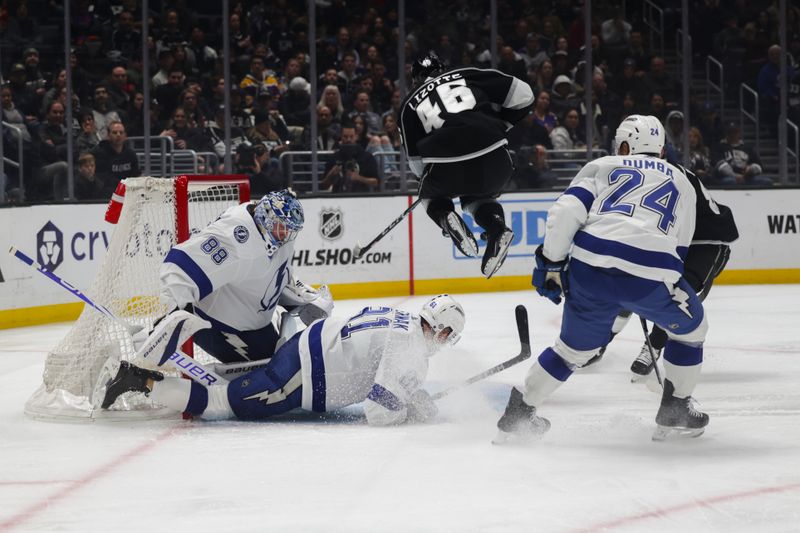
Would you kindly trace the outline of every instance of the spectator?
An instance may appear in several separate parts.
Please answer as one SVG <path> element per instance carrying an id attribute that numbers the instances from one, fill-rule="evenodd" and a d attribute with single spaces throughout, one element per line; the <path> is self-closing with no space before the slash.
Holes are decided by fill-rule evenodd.
<path id="1" fill-rule="evenodd" d="M 323 180 L 320 184 L 322 188 L 328 188 L 334 193 L 367 192 L 376 190 L 379 184 L 377 163 L 374 157 L 357 143 L 356 131 L 353 125 L 349 123 L 342 126 L 342 134 L 341 143 L 338 150 L 327 163 Z"/>
<path id="2" fill-rule="evenodd" d="M 179 107 L 182 107 L 186 113 L 188 124 L 193 128 L 202 128 L 205 126 L 206 118 L 200 107 L 197 93 L 189 89 L 185 89 L 181 93 L 179 100 Z"/>
<path id="3" fill-rule="evenodd" d="M 108 127 L 108 139 L 101 141 L 92 153 L 96 161 L 96 171 L 104 186 L 109 193 L 114 190 L 122 178 L 141 176 L 137 155 L 127 144 L 127 136 L 124 124 L 119 121 L 112 121 Z"/>
<path id="4" fill-rule="evenodd" d="M 715 174 L 719 183 L 723 185 L 741 185 L 772 186 L 772 179 L 762 175 L 762 168 L 759 156 L 753 147 L 744 143 L 741 136 L 741 130 L 736 123 L 732 122 L 727 125 L 725 139 L 717 145 L 712 158 Z"/>
<path id="5" fill-rule="evenodd" d="M 683 140 L 684 116 L 681 111 L 673 110 L 668 115 L 664 124 L 665 130 L 665 149 L 667 153 L 667 159 L 672 162 L 682 163 L 683 147 Z"/>
<path id="6" fill-rule="evenodd" d="M 656 56 L 651 59 L 650 66 L 650 70 L 644 77 L 644 84 L 650 93 L 659 93 L 664 99 L 666 105 L 677 105 L 680 93 L 680 86 L 673 76 L 667 73 L 664 59 L 660 57 Z"/>
<path id="7" fill-rule="evenodd" d="M 249 175 L 252 193 L 257 196 L 262 196 L 267 193 L 284 189 L 286 185 L 278 160 L 270 157 L 268 149 L 262 144 L 252 145 L 247 143 L 239 145 L 237 152 L 237 164 L 239 169 Z"/>
<path id="8" fill-rule="evenodd" d="M 263 57 L 253 55 L 250 61 L 250 71 L 242 80 L 239 85 L 243 89 L 250 87 L 254 87 L 256 91 L 263 90 L 267 90 L 274 96 L 278 96 L 281 92 L 281 87 L 278 78 L 274 71 L 265 68 Z"/>
<path id="9" fill-rule="evenodd" d="M 310 121 L 310 83 L 303 78 L 298 76 L 289 81 L 289 90 L 281 99 L 279 103 L 279 108 L 285 119 L 287 125 L 291 127 L 303 128 L 309 125 Z"/>
<path id="10" fill-rule="evenodd" d="M 386 115 L 382 118 L 383 130 L 382 134 L 370 137 L 367 147 L 367 151 L 373 155 L 378 163 L 383 166 L 384 176 L 399 170 L 397 153 L 402 147 L 396 117 L 391 115 Z"/>
<path id="11" fill-rule="evenodd" d="M 540 65 L 536 73 L 535 80 L 532 82 L 534 93 L 542 91 L 551 91 L 554 79 L 554 68 L 552 62 L 549 60 L 544 60 Z"/>
<path id="12" fill-rule="evenodd" d="M 173 112 L 171 118 L 168 122 L 165 130 L 159 135 L 172 137 L 175 148 L 181 150 L 192 150 L 204 152 L 209 152 L 214 150 L 210 140 L 203 135 L 202 130 L 198 129 L 194 124 L 189 122 L 189 117 L 186 111 L 183 107 L 177 107 Z"/>
<path id="13" fill-rule="evenodd" d="M 537 96 L 532 113 L 533 117 L 533 121 L 539 124 L 545 128 L 548 136 L 558 124 L 558 118 L 550 109 L 550 94 L 546 91 L 541 91 Z"/>
<path id="14" fill-rule="evenodd" d="M 180 98 L 184 88 L 184 84 L 185 76 L 181 70 L 173 66 L 170 70 L 168 79 L 168 83 L 161 85 L 155 89 L 154 94 L 155 98 L 159 101 L 161 108 L 160 120 L 168 120 L 172 112 L 180 103 Z"/>
<path id="15" fill-rule="evenodd" d="M 626 21 L 624 10 L 616 9 L 613 18 L 604 21 L 601 26 L 601 35 L 603 43 L 608 47 L 617 52 L 621 51 L 629 46 L 630 39 L 630 35 L 632 28 L 631 24 Z"/>
<path id="16" fill-rule="evenodd" d="M 126 69 L 120 65 L 112 69 L 111 74 L 111 81 L 108 87 L 109 95 L 111 103 L 111 107 L 118 109 L 124 109 L 129 106 L 131 95 L 135 89 L 133 85 L 128 82 L 128 77 Z"/>
<path id="17" fill-rule="evenodd" d="M 355 129 L 356 133 L 356 143 L 363 148 L 366 149 L 370 142 L 370 141 L 373 136 L 368 135 L 366 123 L 365 118 L 361 115 L 355 115 L 352 119 L 352 123 Z"/>
<path id="18" fill-rule="evenodd" d="M 710 160 L 708 148 L 705 146 L 702 135 L 699 129 L 695 127 L 691 127 L 688 134 L 690 153 L 689 164 L 688 169 L 696 174 L 703 183 L 707 185 L 712 181 L 712 168 Z"/>
<path id="19" fill-rule="evenodd" d="M 503 46 L 500 50 L 500 59 L 497 65 L 497 70 L 520 79 L 526 79 L 527 71 L 525 63 L 521 57 L 515 52 L 511 46 Z"/>
<path id="20" fill-rule="evenodd" d="M 348 95 L 354 92 L 357 85 L 358 77 L 356 70 L 358 64 L 357 61 L 357 54 L 353 51 L 347 51 L 342 57 L 340 61 L 341 69 L 337 74 L 338 78 L 338 87 L 342 95 Z"/>
<path id="21" fill-rule="evenodd" d="M 108 139 L 108 132 L 107 127 L 113 121 L 122 121 L 117 111 L 110 106 L 108 89 L 107 85 L 101 83 L 95 86 L 94 92 L 93 107 L 94 121 L 98 132 L 103 140 Z"/>
<path id="22" fill-rule="evenodd" d="M 67 130 L 64 124 L 64 105 L 58 101 L 53 101 L 47 110 L 46 119 L 38 128 L 38 139 L 40 143 L 40 160 L 44 164 L 35 177 L 35 182 L 29 195 L 31 200 L 43 200 L 52 199 L 59 200 L 63 198 L 68 173 L 67 156 Z"/>
<path id="23" fill-rule="evenodd" d="M 630 34 L 629 45 L 627 50 L 623 56 L 633 59 L 635 62 L 635 70 L 637 74 L 642 74 L 648 69 L 651 64 L 651 56 L 644 47 L 644 41 L 642 33 L 639 31 L 632 31 Z"/>
<path id="24" fill-rule="evenodd" d="M 22 45 L 29 43 L 38 38 L 40 34 L 37 21 L 32 17 L 29 16 L 29 10 L 26 2 L 20 2 L 17 4 L 15 16 L 9 17 L 7 11 L 5 15 L 8 19 L 8 39 L 11 44 L 18 45 Z"/>
<path id="25" fill-rule="evenodd" d="M 302 79 L 301 64 L 296 58 L 289 58 L 285 63 L 284 69 L 282 73 L 278 78 L 281 96 L 287 93 L 289 89 L 289 85 L 292 80 L 299 77 Z"/>
<path id="26" fill-rule="evenodd" d="M 359 54 L 352 43 L 350 33 L 347 27 L 343 26 L 337 30 L 336 40 L 337 52 L 337 59 L 342 66 L 346 62 L 345 58 L 349 53 L 353 57 L 355 66 L 361 65 L 361 62 Z"/>
<path id="27" fill-rule="evenodd" d="M 36 87 L 42 89 L 40 97 L 45 93 L 44 88 L 47 82 L 43 73 L 40 68 L 40 56 L 39 52 L 36 48 L 30 47 L 23 52 L 23 60 L 26 71 L 26 82 L 35 84 Z"/>
<path id="28" fill-rule="evenodd" d="M 661 94 L 657 93 L 652 93 L 650 100 L 650 108 L 648 114 L 656 117 L 663 124 L 665 120 L 666 111 L 664 98 Z"/>
<path id="29" fill-rule="evenodd" d="M 554 129 L 550 135 L 550 137 L 554 150 L 573 150 L 584 149 L 586 145 L 584 133 L 580 127 L 579 113 L 576 107 L 565 111 L 564 117 L 559 126 Z"/>
<path id="30" fill-rule="evenodd" d="M 32 138 L 26 124 L 25 118 L 15 105 L 12 98 L 11 89 L 7 86 L 3 86 L 0 90 L 0 101 L 2 105 L 2 120 L 15 126 L 15 128 L 4 129 L 3 132 L 10 137 L 12 141 L 16 142 L 20 137 L 24 143 L 30 143 Z"/>
<path id="31" fill-rule="evenodd" d="M 560 115 L 572 108 L 577 108 L 580 103 L 580 99 L 575 92 L 572 80 L 566 75 L 559 75 L 556 79 L 553 86 L 553 91 L 551 94 L 551 109 L 556 115 Z"/>
<path id="32" fill-rule="evenodd" d="M 269 115 L 276 113 L 260 109 L 253 112 L 253 127 L 246 132 L 248 138 L 253 145 L 262 144 L 268 148 L 271 157 L 277 160 L 282 152 L 289 148 L 288 139 L 284 139 L 272 128 L 272 122 L 274 119 Z"/>
<path id="33" fill-rule="evenodd" d="M 112 34 L 111 41 L 111 50 L 118 51 L 125 59 L 131 59 L 141 52 L 142 42 L 141 34 L 134 28 L 134 17 L 132 12 L 124 10 L 119 13 L 117 20 L 117 27 Z"/>
<path id="34" fill-rule="evenodd" d="M 113 191 L 106 187 L 102 179 L 96 175 L 96 161 L 94 155 L 88 152 L 82 152 L 78 158 L 77 165 L 77 172 L 75 176 L 75 194 L 76 198 L 81 200 L 94 199 L 108 199 Z"/>
<path id="35" fill-rule="evenodd" d="M 158 51 L 171 49 L 175 43 L 185 42 L 186 38 L 181 28 L 179 12 L 174 9 L 168 9 L 165 14 L 163 22 L 161 26 L 161 34 L 156 44 L 156 50 Z"/>
<path id="36" fill-rule="evenodd" d="M 780 85 L 779 87 L 781 47 L 777 45 L 773 45 L 768 50 L 768 61 L 761 69 L 758 76 L 757 86 L 759 95 L 764 111 L 764 120 L 775 130 L 779 112 L 779 107 Z M 787 64 L 787 79 L 793 79 L 794 75 L 794 70 L 791 65 Z"/>
<path id="37" fill-rule="evenodd" d="M 231 13 L 229 20 L 229 31 L 232 57 L 239 62 L 247 61 L 253 49 L 253 45 L 245 24 L 243 24 L 240 15 L 236 13 Z"/>
<path id="38" fill-rule="evenodd" d="M 338 81 L 338 72 L 335 67 L 331 67 L 324 70 L 323 74 L 318 77 L 317 92 L 317 99 L 321 98 L 323 92 L 325 88 L 329 85 L 337 85 Z"/>
<path id="39" fill-rule="evenodd" d="M 341 135 L 341 127 L 339 123 L 333 121 L 333 117 L 329 108 L 324 105 L 317 105 L 317 134 L 316 145 L 318 150 L 330 151 L 335 149 L 338 145 Z M 304 150 L 311 150 L 311 145 L 310 137 L 311 133 L 310 128 L 306 128 L 303 133 L 303 139 L 302 146 Z"/>
<path id="40" fill-rule="evenodd" d="M 638 113 L 638 109 L 636 100 L 634 94 L 630 92 L 626 92 L 623 97 L 621 113 L 619 119 L 620 123 L 625 120 L 629 116 Z"/>
<path id="41" fill-rule="evenodd" d="M 96 128 L 93 112 L 90 111 L 81 113 L 79 121 L 81 129 L 81 133 L 76 140 L 76 146 L 78 153 L 88 152 L 95 148 L 102 140 Z"/>
<path id="42" fill-rule="evenodd" d="M 640 103 L 646 101 L 648 90 L 641 77 L 637 74 L 636 67 L 636 60 L 632 58 L 628 58 L 624 60 L 622 74 L 614 76 L 611 84 L 613 91 L 617 94 L 631 93 L 635 101 Z"/>
<path id="43" fill-rule="evenodd" d="M 215 112 L 213 120 L 210 120 L 205 123 L 205 135 L 213 145 L 213 150 L 221 160 L 224 158 L 226 151 L 224 127 L 225 110 L 224 105 L 218 107 Z M 231 153 L 238 153 L 238 146 L 248 141 L 244 131 L 240 128 L 232 125 L 230 129 L 231 144 Z"/>
<path id="44" fill-rule="evenodd" d="M 700 121 L 699 128 L 703 138 L 707 146 L 715 146 L 722 138 L 724 134 L 721 120 L 717 111 L 715 103 L 711 101 L 705 101 L 702 106 L 700 113 Z"/>
<path id="45" fill-rule="evenodd" d="M 532 147 L 528 147 L 523 151 L 518 154 L 515 171 L 512 180 L 515 189 L 522 190 L 551 188 L 556 183 L 557 177 L 555 173 L 552 169 L 548 160 L 546 147 L 538 143 Z"/>
<path id="46" fill-rule="evenodd" d="M 44 93 L 40 110 L 39 115 L 44 116 L 49 105 L 53 101 L 58 99 L 61 89 L 66 87 L 66 70 L 61 68 L 53 81 L 51 88 Z"/>
<path id="47" fill-rule="evenodd" d="M 380 116 L 376 113 L 370 110 L 370 102 L 369 93 L 363 89 L 356 92 L 353 102 L 353 110 L 346 116 L 351 122 L 356 115 L 361 115 L 364 119 L 367 127 L 367 134 L 374 135 L 381 133 L 382 127 Z"/>
<path id="48" fill-rule="evenodd" d="M 531 112 L 524 119 L 517 122 L 508 132 L 509 148 L 516 151 L 528 149 L 537 144 L 541 144 L 549 148 L 553 148 L 550 138 L 550 132 L 540 123 L 536 119 L 535 113 Z M 530 157 L 526 156 L 521 164 L 527 164 Z"/>
<path id="49" fill-rule="evenodd" d="M 546 51 L 541 49 L 539 37 L 536 33 L 529 33 L 526 38 L 526 42 L 525 47 L 518 51 L 521 58 L 524 62 L 528 72 L 537 71 L 542 63 L 549 58 Z"/>
<path id="50" fill-rule="evenodd" d="M 369 74 L 373 87 L 372 95 L 373 109 L 374 111 L 383 113 L 390 108 L 392 96 L 395 90 L 394 84 L 386 75 L 386 66 L 381 60 L 372 63 Z"/>
<path id="51" fill-rule="evenodd" d="M 192 27 L 189 47 L 185 50 L 192 66 L 192 74 L 201 76 L 212 72 L 218 57 L 217 52 L 205 43 L 205 32 L 198 26 Z"/>
<path id="52" fill-rule="evenodd" d="M 169 75 L 174 63 L 174 57 L 171 50 L 163 50 L 158 53 L 158 65 L 159 69 L 151 80 L 151 84 L 154 89 L 164 84 L 168 83 Z"/>

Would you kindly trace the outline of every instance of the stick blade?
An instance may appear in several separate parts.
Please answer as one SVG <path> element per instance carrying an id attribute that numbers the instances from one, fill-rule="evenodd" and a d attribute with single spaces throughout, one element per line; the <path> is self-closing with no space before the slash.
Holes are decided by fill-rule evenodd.
<path id="1" fill-rule="evenodd" d="M 521 346 L 521 354 L 525 354 L 524 360 L 531 356 L 529 324 L 527 310 L 524 305 L 521 304 L 516 306 L 515 311 L 516 323 L 517 325 L 519 338 Z"/>

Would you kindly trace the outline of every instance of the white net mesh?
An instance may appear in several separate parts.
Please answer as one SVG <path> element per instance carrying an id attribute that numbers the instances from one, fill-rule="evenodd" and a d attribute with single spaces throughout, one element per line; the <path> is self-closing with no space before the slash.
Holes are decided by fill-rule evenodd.
<path id="1" fill-rule="evenodd" d="M 176 203 L 175 180 L 160 178 L 130 178 L 124 181 L 126 188 L 123 208 L 103 262 L 91 286 L 85 292 L 94 302 L 105 306 L 117 317 L 129 324 L 151 329 L 154 321 L 167 311 L 159 300 L 159 268 L 165 256 L 176 241 Z M 103 367 L 110 356 L 131 360 L 134 353 L 131 337 L 127 330 L 87 305 L 79 318 L 63 340 L 47 356 L 42 385 L 26 404 L 26 413 L 36 418 L 71 419 L 89 419 L 110 416 L 94 408 L 93 395 L 105 379 Z M 188 223 L 191 233 L 195 233 L 214 220 L 226 208 L 240 203 L 238 181 L 222 179 L 214 182 L 188 182 Z M 153 417 L 159 414 L 148 401 L 135 400 L 124 407 L 142 417 Z"/>

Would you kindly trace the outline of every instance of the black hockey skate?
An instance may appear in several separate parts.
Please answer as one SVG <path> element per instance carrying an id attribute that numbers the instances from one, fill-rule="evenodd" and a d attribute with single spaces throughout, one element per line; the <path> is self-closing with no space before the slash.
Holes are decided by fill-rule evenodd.
<path id="1" fill-rule="evenodd" d="M 487 243 L 486 249 L 483 257 L 481 269 L 484 276 L 488 279 L 499 270 L 505 260 L 514 235 L 513 231 L 504 225 L 506 224 L 501 221 L 502 230 L 488 231 L 481 236 Z"/>
<path id="2" fill-rule="evenodd" d="M 655 362 L 651 356 L 650 350 L 646 342 L 641 349 L 640 353 L 631 365 L 630 369 L 633 374 L 635 374 L 632 378 L 632 382 L 640 381 L 651 373 L 654 368 Z M 657 359 L 659 359 L 661 355 L 661 349 L 652 349 Z"/>
<path id="3" fill-rule="evenodd" d="M 108 409 L 122 393 L 133 391 L 140 392 L 148 395 L 151 391 L 147 386 L 148 380 L 161 381 L 164 377 L 162 373 L 140 368 L 126 361 L 120 361 L 120 366 L 116 376 L 107 383 L 106 388 L 106 392 L 101 405 L 102 409 Z"/>
<path id="4" fill-rule="evenodd" d="M 449 236 L 457 248 L 465 255 L 471 257 L 478 257 L 478 246 L 473 234 L 459 215 L 453 211 L 450 211 L 441 217 L 440 224 L 444 236 Z"/>
<path id="5" fill-rule="evenodd" d="M 595 364 L 602 360 L 605 352 L 606 352 L 607 346 L 602 346 L 596 355 L 592 357 L 585 363 L 578 368 L 585 368 Z"/>
<path id="6" fill-rule="evenodd" d="M 656 441 L 663 441 L 671 436 L 690 437 L 697 437 L 702 435 L 709 421 L 708 415 L 695 409 L 693 397 L 679 398 L 673 396 L 674 387 L 671 381 L 665 380 L 661 404 L 655 420 L 658 426 L 652 437 Z"/>
<path id="7" fill-rule="evenodd" d="M 523 400 L 523 395 L 517 388 L 513 387 L 504 413 L 497 424 L 499 430 L 493 442 L 495 444 L 502 444 L 512 439 L 530 441 L 540 438 L 549 430 L 551 425 L 548 419 L 536 415 L 536 407 L 526 404 Z"/>

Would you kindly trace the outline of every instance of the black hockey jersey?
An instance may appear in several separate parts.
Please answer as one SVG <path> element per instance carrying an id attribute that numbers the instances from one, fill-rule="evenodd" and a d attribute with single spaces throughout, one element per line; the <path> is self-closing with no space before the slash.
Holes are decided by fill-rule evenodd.
<path id="1" fill-rule="evenodd" d="M 694 187 L 696 194 L 696 221 L 692 244 L 729 244 L 738 239 L 739 233 L 732 212 L 729 207 L 715 202 L 697 176 L 692 172 L 679 165 L 681 169 Z"/>
<path id="2" fill-rule="evenodd" d="M 476 158 L 507 144 L 506 131 L 528 114 L 535 100 L 530 86 L 521 80 L 493 69 L 460 68 L 446 72 L 428 80 L 410 93 L 402 105 L 399 122 L 404 148 L 410 165 L 415 174 L 420 176 L 426 164 L 456 162 Z"/>

